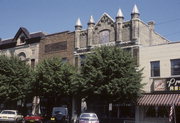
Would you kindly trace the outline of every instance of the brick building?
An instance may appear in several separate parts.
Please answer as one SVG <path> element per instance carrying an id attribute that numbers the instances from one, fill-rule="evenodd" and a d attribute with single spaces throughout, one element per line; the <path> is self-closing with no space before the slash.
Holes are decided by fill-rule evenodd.
<path id="1" fill-rule="evenodd" d="M 40 44 L 39 48 L 40 46 L 39 53 L 39 60 L 42 60 L 46 58 L 54 57 L 58 57 L 62 59 L 63 61 L 67 61 L 72 64 L 73 64 L 74 58 L 74 53 L 73 55 L 74 49 L 74 33 L 72 32 L 67 31 L 63 32 L 57 33 L 47 35 L 42 38 L 40 43 L 39 46 Z"/>

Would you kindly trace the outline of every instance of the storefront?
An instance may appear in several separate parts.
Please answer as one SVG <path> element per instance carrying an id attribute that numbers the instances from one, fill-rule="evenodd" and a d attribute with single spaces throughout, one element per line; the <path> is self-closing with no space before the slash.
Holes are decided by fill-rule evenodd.
<path id="1" fill-rule="evenodd" d="M 180 123 L 180 78 L 176 77 L 177 78 L 165 78 L 155 79 L 153 80 L 152 93 L 147 93 L 140 97 L 137 103 L 136 112 L 136 122 L 139 123 L 160 123 L 158 122 L 165 123 L 170 123 L 170 119 L 172 123 Z"/>

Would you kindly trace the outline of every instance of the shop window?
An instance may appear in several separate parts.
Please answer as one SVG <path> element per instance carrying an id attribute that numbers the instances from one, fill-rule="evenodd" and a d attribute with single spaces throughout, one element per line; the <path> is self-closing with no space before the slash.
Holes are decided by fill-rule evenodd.
<path id="1" fill-rule="evenodd" d="M 150 106 L 146 108 L 145 112 L 145 116 L 147 117 L 151 117 L 151 118 L 155 117 L 159 117 L 163 118 L 168 117 L 169 111 L 168 113 L 169 108 L 164 106 L 158 106 L 160 107 L 156 106 Z"/>
<path id="2" fill-rule="evenodd" d="M 151 64 L 151 77 L 156 77 L 160 76 L 160 62 L 158 61 L 152 61 Z"/>
<path id="3" fill-rule="evenodd" d="M 112 107 L 111 116 L 113 118 L 134 118 L 135 116 L 135 110 L 133 106 L 114 106 Z"/>
<path id="4" fill-rule="evenodd" d="M 99 35 L 100 39 L 100 44 L 107 43 L 109 42 L 110 38 L 109 34 L 110 36 L 109 31 L 110 30 L 103 30 L 105 31 L 101 31 Z"/>
<path id="5" fill-rule="evenodd" d="M 174 59 L 172 60 L 171 61 L 171 75 L 180 75 L 180 59 Z"/>

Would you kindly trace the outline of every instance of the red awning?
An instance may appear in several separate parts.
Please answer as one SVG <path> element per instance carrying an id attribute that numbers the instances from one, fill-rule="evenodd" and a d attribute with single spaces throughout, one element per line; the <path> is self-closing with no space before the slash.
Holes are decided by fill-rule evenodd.
<path id="1" fill-rule="evenodd" d="M 170 106 L 174 104 L 176 106 L 180 106 L 180 94 L 146 94 L 144 95 L 138 99 L 138 101 L 137 105 L 142 106 Z"/>

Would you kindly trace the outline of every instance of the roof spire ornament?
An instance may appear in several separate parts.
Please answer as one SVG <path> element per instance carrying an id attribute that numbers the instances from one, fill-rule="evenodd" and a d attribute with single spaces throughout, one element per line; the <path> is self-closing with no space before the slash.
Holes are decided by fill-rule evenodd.
<path id="1" fill-rule="evenodd" d="M 136 4 L 135 4 L 132 11 L 131 15 L 131 19 L 138 18 L 139 18 L 140 13 L 139 12 L 138 8 L 137 8 Z"/>
<path id="2" fill-rule="evenodd" d="M 137 4 L 135 4 L 132 11 L 132 14 L 139 14 L 139 11 L 136 5 Z"/>
<path id="3" fill-rule="evenodd" d="M 116 17 L 119 17 L 124 18 L 123 14 L 121 9 L 119 9 Z"/>
<path id="4" fill-rule="evenodd" d="M 90 16 L 89 24 L 90 23 L 95 23 L 93 16 Z"/>
<path id="5" fill-rule="evenodd" d="M 82 26 L 80 19 L 79 17 L 76 22 L 76 26 Z"/>
<path id="6" fill-rule="evenodd" d="M 77 30 L 81 30 L 82 29 L 82 25 L 79 17 L 76 22 L 75 29 Z"/>

